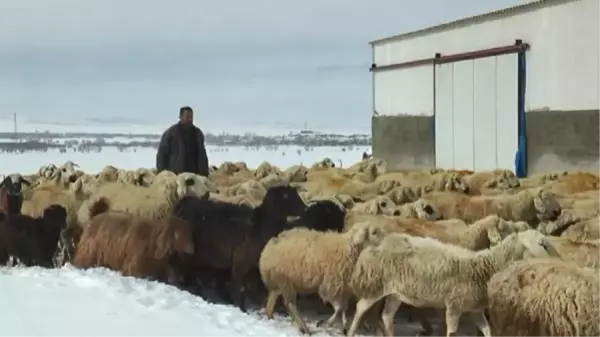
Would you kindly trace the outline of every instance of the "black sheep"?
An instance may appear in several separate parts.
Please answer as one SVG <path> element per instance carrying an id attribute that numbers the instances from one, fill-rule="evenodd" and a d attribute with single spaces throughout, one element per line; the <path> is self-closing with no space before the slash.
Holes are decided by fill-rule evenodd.
<path id="1" fill-rule="evenodd" d="M 30 186 L 30 183 L 19 174 L 13 174 L 6 177 L 0 184 L 0 212 L 11 214 L 19 214 L 22 206 L 23 200 L 22 189 L 22 185 Z"/>
<path id="2" fill-rule="evenodd" d="M 36 265 L 46 267 L 53 267 L 53 257 L 56 251 L 61 232 L 66 226 L 66 212 L 65 208 L 59 205 L 52 205 L 45 209 L 42 217 L 36 218 L 20 214 L 10 214 L 0 213 L 0 264 L 6 264 L 11 256 L 19 259 L 24 265 L 29 266 Z"/>
<path id="3" fill-rule="evenodd" d="M 342 232 L 344 228 L 344 222 L 346 211 L 333 201 L 327 200 L 319 200 L 308 203 L 305 212 L 299 219 L 293 221 L 294 226 L 300 226 L 314 229 L 320 231 L 326 231 L 331 230 L 339 232 Z"/>
<path id="4" fill-rule="evenodd" d="M 254 208 L 244 205 L 239 205 L 191 197 L 184 198 L 174 207 L 174 214 L 188 221 L 192 225 L 196 251 L 191 259 L 182 261 L 183 274 L 187 275 L 185 283 L 189 286 L 198 279 L 206 279 L 218 274 L 220 279 L 216 280 L 216 286 L 219 293 L 228 300 L 226 293 L 231 293 L 236 296 L 231 300 L 245 312 L 246 285 L 248 278 L 257 267 L 259 257 L 267 241 L 292 226 L 287 220 L 293 216 L 297 217 L 302 216 L 305 210 L 305 205 L 295 188 L 288 186 L 277 186 L 269 189 L 260 206 Z M 228 282 L 232 288 L 228 291 L 224 288 Z"/>

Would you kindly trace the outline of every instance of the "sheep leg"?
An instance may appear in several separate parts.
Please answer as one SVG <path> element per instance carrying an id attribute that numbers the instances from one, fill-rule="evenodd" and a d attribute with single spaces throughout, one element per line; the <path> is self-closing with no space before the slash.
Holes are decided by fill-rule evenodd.
<path id="1" fill-rule="evenodd" d="M 381 318 L 383 322 L 385 335 L 388 336 L 394 336 L 394 320 L 396 313 L 398 309 L 402 303 L 396 296 L 392 295 L 393 296 L 388 296 L 385 300 L 384 308 L 381 314 Z"/>
<path id="2" fill-rule="evenodd" d="M 446 327 L 446 333 L 447 337 L 453 336 L 457 336 L 456 335 L 458 329 L 460 318 L 462 313 L 458 310 L 455 309 L 450 306 L 447 306 L 446 309 L 445 313 Z"/>
<path id="3" fill-rule="evenodd" d="M 283 294 L 284 304 L 289 314 L 298 327 L 300 331 L 300 333 L 305 334 L 309 334 L 309 330 L 306 324 L 302 318 L 297 307 L 297 298 L 295 294 Z"/>
<path id="4" fill-rule="evenodd" d="M 475 311 L 470 313 L 474 322 L 479 329 L 483 334 L 486 337 L 491 337 L 491 329 L 483 311 Z"/>
<path id="5" fill-rule="evenodd" d="M 317 327 L 331 327 L 337 320 L 338 316 L 342 315 L 342 326 L 345 327 L 347 322 L 346 313 L 348 301 L 347 299 L 338 299 L 336 300 L 330 301 L 334 309 L 334 312 L 330 318 L 326 320 L 321 320 L 317 322 Z"/>
<path id="6" fill-rule="evenodd" d="M 270 320 L 274 318 L 274 313 L 277 302 L 278 299 L 281 294 L 277 292 L 273 291 L 269 291 L 266 304 L 265 307 L 265 312 L 267 316 Z"/>
<path id="7" fill-rule="evenodd" d="M 357 330 L 363 316 L 375 303 L 381 299 L 381 295 L 380 297 L 366 298 L 360 299 L 356 304 L 355 314 L 352 322 L 350 327 L 348 331 L 344 331 L 345 335 L 350 336 L 354 336 Z"/>

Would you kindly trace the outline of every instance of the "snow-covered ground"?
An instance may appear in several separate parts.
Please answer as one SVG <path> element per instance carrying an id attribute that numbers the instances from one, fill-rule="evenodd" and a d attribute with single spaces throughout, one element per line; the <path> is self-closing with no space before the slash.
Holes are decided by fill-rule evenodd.
<path id="1" fill-rule="evenodd" d="M 246 314 L 231 306 L 210 304 L 198 297 L 161 283 L 121 276 L 117 273 L 103 268 L 80 270 L 68 265 L 60 269 L 26 268 L 0 268 L 1 314 L 0 335 L 7 336 L 297 336 L 298 332 L 289 319 L 281 317 L 270 320 L 258 312 Z"/>
<path id="2" fill-rule="evenodd" d="M 10 173 L 14 172 L 29 173 L 36 172 L 40 166 L 52 163 L 61 164 L 68 160 L 78 163 L 83 171 L 98 172 L 105 166 L 109 164 L 120 168 L 131 169 L 142 167 L 155 167 L 156 150 L 151 148 L 145 148 L 129 149 L 122 152 L 115 148 L 107 147 L 98 153 L 71 152 L 61 153 L 57 150 L 50 150 L 46 152 L 27 152 L 19 154 L 9 153 L 0 153 L 3 163 L 0 173 Z M 249 167 L 257 167 L 264 160 L 283 168 L 298 164 L 311 165 L 315 162 L 327 157 L 331 158 L 337 165 L 341 163 L 343 167 L 347 167 L 361 160 L 363 151 L 372 152 L 369 147 L 344 148 L 340 147 L 315 147 L 307 151 L 302 147 L 296 146 L 281 146 L 276 150 L 270 150 L 263 148 L 258 150 L 242 147 L 226 147 L 206 146 L 210 165 L 218 165 L 225 161 L 245 161 Z"/>

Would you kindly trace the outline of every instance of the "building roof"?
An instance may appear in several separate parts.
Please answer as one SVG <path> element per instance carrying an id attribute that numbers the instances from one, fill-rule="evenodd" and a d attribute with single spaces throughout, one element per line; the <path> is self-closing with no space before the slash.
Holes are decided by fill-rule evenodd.
<path id="1" fill-rule="evenodd" d="M 371 45 L 418 36 L 437 32 L 468 25 L 483 21 L 509 16 L 549 6 L 572 1 L 582 1 L 580 0 L 529 0 L 528 2 L 510 7 L 503 8 L 498 10 L 464 18 L 417 30 L 375 40 L 370 42 Z"/>

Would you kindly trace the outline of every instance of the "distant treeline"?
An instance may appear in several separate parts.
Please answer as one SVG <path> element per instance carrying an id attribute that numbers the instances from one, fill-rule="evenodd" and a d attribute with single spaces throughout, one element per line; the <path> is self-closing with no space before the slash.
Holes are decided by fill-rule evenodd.
<path id="1" fill-rule="evenodd" d="M 0 141 L 0 149 L 4 152 L 42 151 L 50 149 L 60 149 L 64 151 L 71 149 L 82 152 L 97 151 L 104 147 L 131 148 L 136 147 L 157 148 L 161 135 L 151 134 L 118 134 L 96 133 L 19 133 L 17 138 L 13 133 L 0 133 L 0 137 L 6 141 Z M 366 135 L 346 135 L 318 134 L 306 132 L 297 134 L 290 134 L 286 136 L 264 136 L 252 134 L 239 135 L 233 134 L 216 134 L 205 133 L 206 144 L 216 146 L 231 146 L 264 147 L 296 145 L 304 147 L 335 146 L 345 147 L 352 146 L 371 146 L 371 138 Z M 110 139 L 118 138 L 146 138 L 145 140 L 115 141 Z"/>

